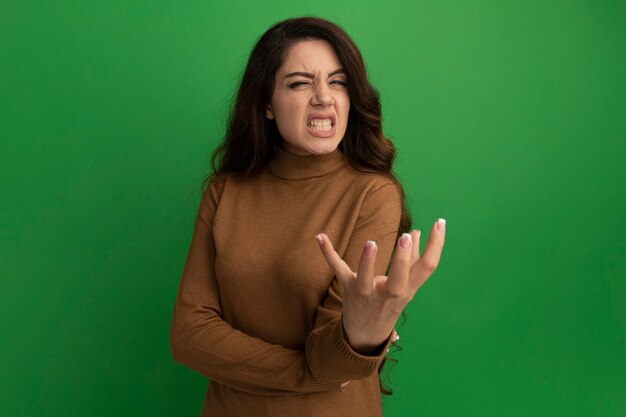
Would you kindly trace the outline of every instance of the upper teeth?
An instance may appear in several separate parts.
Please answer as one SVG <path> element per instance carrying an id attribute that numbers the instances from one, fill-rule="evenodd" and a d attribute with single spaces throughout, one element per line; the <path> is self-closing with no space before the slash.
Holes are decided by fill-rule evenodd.
<path id="1" fill-rule="evenodd" d="M 316 126 L 323 127 L 330 126 L 331 124 L 331 119 L 313 119 L 309 121 L 308 125 L 311 126 Z"/>

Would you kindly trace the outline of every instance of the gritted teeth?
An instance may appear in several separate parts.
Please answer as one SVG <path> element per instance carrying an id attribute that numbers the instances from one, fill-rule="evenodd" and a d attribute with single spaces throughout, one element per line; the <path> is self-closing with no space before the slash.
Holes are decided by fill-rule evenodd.
<path id="1" fill-rule="evenodd" d="M 307 124 L 307 126 L 312 127 L 323 127 L 330 126 L 333 124 L 331 119 L 311 119 Z"/>
<path id="2" fill-rule="evenodd" d="M 311 119 L 307 124 L 308 127 L 313 130 L 320 131 L 328 131 L 332 129 L 332 123 L 331 119 Z"/>
<path id="3" fill-rule="evenodd" d="M 308 125 L 308 128 L 313 130 L 320 131 L 328 131 L 332 129 L 332 128 L 331 124 L 323 124 L 321 125 Z"/>
<path id="4" fill-rule="evenodd" d="M 307 121 L 307 125 L 324 122 L 328 122 L 328 121 L 333 125 L 335 125 L 336 120 L 336 116 L 332 113 L 320 113 L 314 112 L 309 114 L 308 113 Z"/>

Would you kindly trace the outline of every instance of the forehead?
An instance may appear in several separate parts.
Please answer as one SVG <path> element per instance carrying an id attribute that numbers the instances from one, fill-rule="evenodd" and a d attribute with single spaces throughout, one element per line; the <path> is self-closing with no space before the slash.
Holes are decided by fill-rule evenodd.
<path id="1" fill-rule="evenodd" d="M 324 72 L 328 73 L 341 67 L 341 63 L 332 46 L 326 40 L 305 40 L 299 41 L 288 48 L 284 61 L 278 71 L 278 73 L 287 73 L 297 71 L 314 72 Z"/>

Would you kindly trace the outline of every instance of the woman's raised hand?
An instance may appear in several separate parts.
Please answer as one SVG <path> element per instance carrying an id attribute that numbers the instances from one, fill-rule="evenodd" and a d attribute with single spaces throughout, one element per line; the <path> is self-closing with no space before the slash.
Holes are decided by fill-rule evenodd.
<path id="1" fill-rule="evenodd" d="M 343 324 L 347 341 L 355 351 L 365 354 L 374 353 L 391 335 L 399 315 L 418 290 L 431 275 L 438 265 L 445 240 L 445 219 L 439 219 L 432 227 L 423 254 L 419 253 L 420 232 L 416 230 L 402 235 L 398 240 L 390 266 L 388 276 L 374 276 L 377 247 L 373 241 L 369 241 L 365 244 L 358 267 L 358 272 L 354 273 L 335 251 L 328 237 L 323 233 L 316 236 L 326 260 L 344 287 L 343 310 Z"/>

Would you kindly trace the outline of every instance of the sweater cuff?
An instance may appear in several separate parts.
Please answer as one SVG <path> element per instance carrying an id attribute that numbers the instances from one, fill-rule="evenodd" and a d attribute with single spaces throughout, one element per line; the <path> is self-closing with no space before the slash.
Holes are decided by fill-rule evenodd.
<path id="1" fill-rule="evenodd" d="M 385 342 L 376 351 L 373 355 L 368 355 L 357 352 L 347 342 L 343 326 L 343 318 L 340 316 L 335 326 L 332 336 L 332 340 L 334 345 L 342 359 L 337 365 L 337 372 L 341 374 L 354 375 L 351 379 L 358 379 L 366 377 L 376 372 L 384 358 L 391 343 L 391 334 Z"/>

